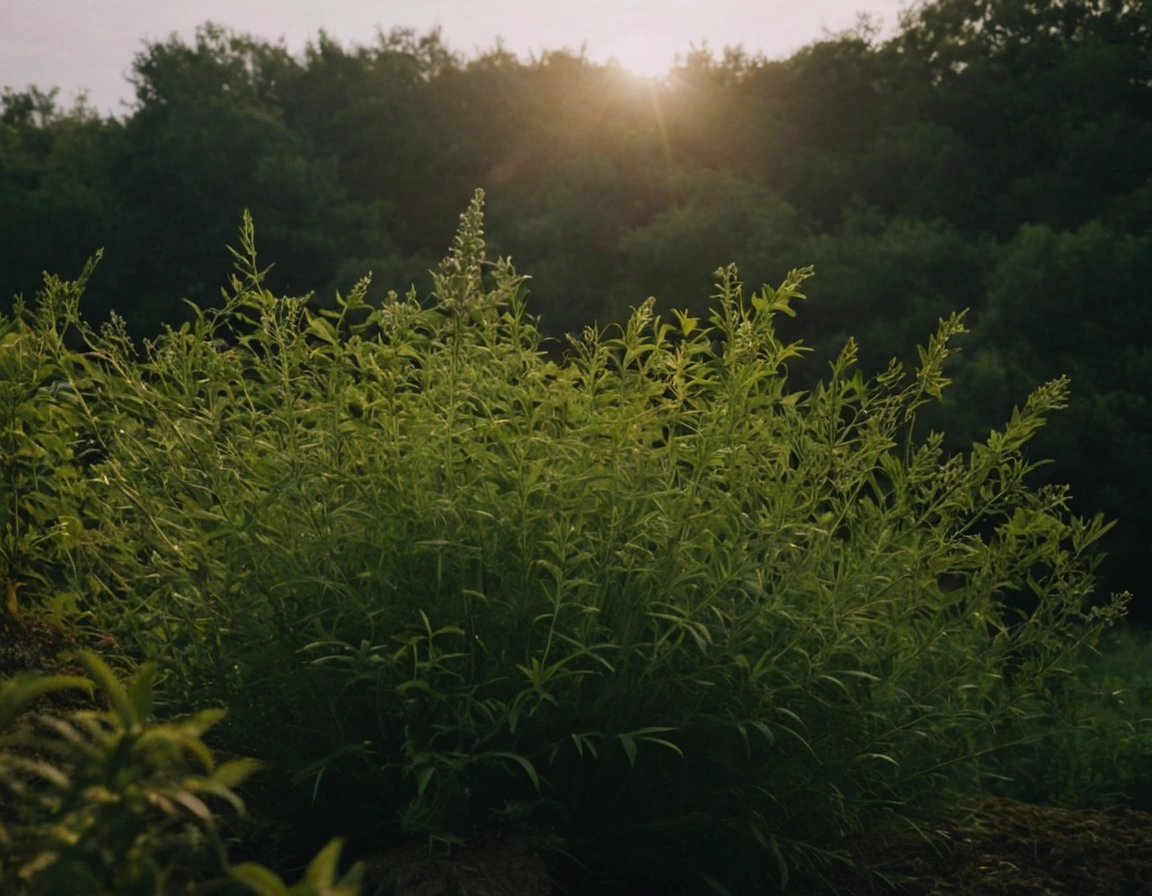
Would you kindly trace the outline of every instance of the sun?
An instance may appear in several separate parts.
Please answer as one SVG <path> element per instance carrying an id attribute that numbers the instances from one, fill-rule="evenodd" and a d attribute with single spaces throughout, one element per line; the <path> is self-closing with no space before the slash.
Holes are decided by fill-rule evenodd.
<path id="1" fill-rule="evenodd" d="M 609 47 L 609 54 L 631 73 L 640 77 L 656 79 L 664 77 L 671 68 L 675 55 L 675 50 L 665 36 L 637 29 L 621 34 Z"/>

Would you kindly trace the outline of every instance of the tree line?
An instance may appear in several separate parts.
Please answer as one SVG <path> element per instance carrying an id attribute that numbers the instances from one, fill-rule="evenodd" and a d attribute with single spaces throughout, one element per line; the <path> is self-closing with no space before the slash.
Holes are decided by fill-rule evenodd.
<path id="1" fill-rule="evenodd" d="M 661 80 L 649 81 L 567 50 L 520 58 L 500 46 L 468 56 L 449 48 L 439 32 L 381 31 L 367 44 L 346 46 L 322 33 L 301 52 L 207 23 L 192 37 L 147 43 L 131 65 L 134 100 L 121 116 L 102 117 L 82 100 L 63 106 L 52 89 L 4 89 L 0 110 L 0 308 L 38 288 L 44 268 L 71 277 L 99 246 L 105 248 L 83 306 L 96 320 L 117 313 L 135 337 L 146 338 L 189 318 L 185 299 L 211 306 L 220 296 L 220 272 L 244 209 L 251 209 L 271 288 L 326 304 L 371 270 L 376 298 L 413 286 L 421 296 L 474 188 L 486 190 L 488 248 L 531 275 L 529 303 L 561 356 L 565 334 L 623 319 L 650 294 L 666 316 L 675 308 L 703 311 L 717 266 L 733 261 L 750 287 L 780 281 L 791 267 L 815 265 L 806 304 L 785 329 L 813 350 L 794 376 L 815 382 L 849 334 L 860 343 L 860 365 L 870 375 L 903 358 L 952 310 L 968 308 L 968 333 L 950 375 L 961 384 L 933 422 L 959 447 L 983 436 L 1038 384 L 1067 372 L 1073 398 L 1037 441 L 1034 454 L 1058 458 L 1041 476 L 1072 485 L 1075 512 L 1119 518 L 1108 539 L 1101 588 L 1133 590 L 1137 618 L 1152 618 L 1141 574 L 1152 526 L 1152 301 L 1152 5 L 1146 0 L 937 0 L 910 8 L 895 35 L 884 39 L 867 21 L 778 60 L 736 49 L 692 48 Z"/>

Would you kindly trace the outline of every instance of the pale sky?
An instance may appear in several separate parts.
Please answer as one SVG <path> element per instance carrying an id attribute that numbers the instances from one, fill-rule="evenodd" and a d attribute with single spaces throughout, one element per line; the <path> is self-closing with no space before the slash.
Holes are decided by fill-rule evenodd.
<path id="1" fill-rule="evenodd" d="M 612 56 L 641 75 L 665 72 L 675 55 L 705 41 L 714 50 L 741 43 L 747 51 L 778 59 L 823 36 L 825 29 L 835 33 L 855 25 L 858 12 L 870 13 L 889 34 L 908 0 L 551 0 L 219 0 L 0 0 L 0 85 L 20 90 L 30 85 L 60 88 L 60 100 L 69 105 L 80 89 L 87 89 L 90 102 L 104 113 L 124 114 L 122 102 L 133 97 L 125 76 L 144 41 L 164 40 L 174 31 L 190 41 L 197 25 L 209 20 L 272 42 L 282 39 L 296 52 L 322 28 L 345 45 L 373 43 L 377 28 L 413 27 L 422 33 L 439 24 L 449 47 L 468 54 L 492 48 L 500 37 L 507 48 L 524 58 L 529 52 L 585 46 L 590 59 L 603 62 Z"/>

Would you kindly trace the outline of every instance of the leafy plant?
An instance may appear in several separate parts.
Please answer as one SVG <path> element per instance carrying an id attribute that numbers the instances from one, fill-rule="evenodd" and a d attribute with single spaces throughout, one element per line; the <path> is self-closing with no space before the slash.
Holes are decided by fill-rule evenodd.
<path id="1" fill-rule="evenodd" d="M 338 865 L 341 848 L 341 840 L 337 838 L 328 843 L 309 864 L 302 879 L 295 885 L 287 886 L 278 875 L 257 863 L 243 863 L 229 868 L 230 877 L 242 883 L 259 896 L 360 896 L 360 883 L 364 875 L 364 865 L 356 864 L 344 875 L 339 874 Z"/>
<path id="2" fill-rule="evenodd" d="M 469 838 L 486 825 L 524 824 L 565 837 L 603 891 L 678 885 L 687 876 L 719 892 L 761 892 L 765 882 L 822 875 L 844 834 L 915 822 L 921 812 L 954 790 L 979 790 L 997 751 L 1050 735 L 1059 712 L 1052 698 L 1077 652 L 1123 612 L 1123 596 L 1089 610 L 1095 544 L 1109 525 L 1069 515 L 1065 488 L 1030 488 L 1027 442 L 1067 397 L 1066 380 L 1047 383 L 972 451 L 947 457 L 941 434 L 917 429 L 918 412 L 949 385 L 943 369 L 964 319 L 943 319 L 911 372 L 895 362 L 873 381 L 858 373 L 851 339 L 813 390 L 791 390 L 787 371 L 805 349 L 777 337 L 775 318 L 792 314 L 810 269 L 746 296 L 734 267 L 722 269 L 708 322 L 677 312 L 665 322 L 646 301 L 621 328 L 584 331 L 561 364 L 549 359 L 524 304 L 523 279 L 506 260 L 485 260 L 480 195 L 476 195 L 425 305 L 413 294 L 368 304 L 366 279 L 328 311 L 265 290 L 247 217 L 226 302 L 135 352 L 116 323 L 96 333 L 82 321 L 74 293 L 51 287 L 42 298 L 42 319 L 80 335 L 86 351 L 51 355 L 69 374 L 76 407 L 104 449 L 91 477 L 83 539 L 52 542 L 73 590 L 87 582 L 93 611 L 132 653 L 159 663 L 168 712 L 211 700 L 233 710 L 214 733 L 223 750 L 260 756 L 270 767 L 256 810 L 292 820 L 300 841 L 347 831 L 358 853 L 402 837 Z"/>
<path id="3" fill-rule="evenodd" d="M 23 603 L 58 613 L 76 610 L 74 603 L 61 587 L 58 545 L 79 538 L 83 524 L 77 512 L 82 506 L 84 485 L 80 467 L 91 448 L 77 433 L 82 421 L 72 396 L 71 366 L 50 305 L 42 305 L 34 316 L 19 302 L 12 318 L 0 317 L 0 589 L 7 614 L 17 616 Z M 61 295 L 79 296 L 94 264 L 90 262 L 77 282 L 67 284 L 49 277 L 48 288 Z"/>
<path id="4" fill-rule="evenodd" d="M 244 758 L 216 764 L 202 737 L 224 714 L 220 709 L 159 723 L 152 718 L 153 669 L 145 666 L 126 688 L 98 655 L 84 652 L 78 657 L 91 678 L 29 674 L 0 682 L 0 846 L 0 880 L 7 894 L 172 894 L 216 890 L 222 880 L 203 882 L 213 865 L 261 896 L 357 896 L 363 868 L 355 867 L 341 880 L 335 875 L 340 843 L 333 840 L 312 862 L 302 881 L 290 888 L 264 866 L 249 862 L 229 867 L 211 803 L 220 800 L 243 812 L 243 805 L 235 790 L 259 765 Z M 99 692 L 111 707 L 108 711 L 30 712 L 46 694 L 71 689 Z"/>
<path id="5" fill-rule="evenodd" d="M 0 833 L 6 847 L 0 877 L 14 893 L 167 893 L 186 888 L 198 853 L 215 850 L 222 861 L 223 850 L 206 800 L 214 797 L 241 807 L 233 789 L 256 767 L 250 760 L 236 760 L 216 766 L 201 737 L 223 712 L 207 711 L 190 718 L 150 725 L 152 676 L 147 666 L 126 689 L 98 656 L 83 653 L 81 661 L 111 705 L 111 711 L 79 711 L 63 716 L 44 712 L 13 727 L 15 715 L 46 690 L 93 685 L 85 680 L 31 675 L 6 682 L 0 698 L 4 734 L 0 744 L 0 780 L 14 802 Z"/>

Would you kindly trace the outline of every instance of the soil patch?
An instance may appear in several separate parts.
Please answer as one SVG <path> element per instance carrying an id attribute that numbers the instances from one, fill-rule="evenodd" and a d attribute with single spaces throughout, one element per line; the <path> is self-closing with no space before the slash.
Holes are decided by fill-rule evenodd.
<path id="1" fill-rule="evenodd" d="M 861 840 L 850 849 L 858 863 L 889 880 L 853 884 L 847 872 L 828 881 L 836 889 L 804 890 L 804 896 L 838 891 L 845 894 L 906 894 L 910 896 L 1152 896 L 1152 814 L 1124 807 L 1108 809 L 1068 809 L 1032 805 L 1002 798 L 986 797 L 976 800 L 965 815 L 933 826 L 933 843 L 907 837 L 882 840 Z"/>

